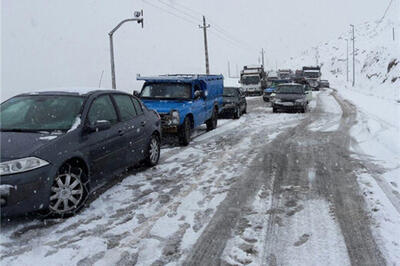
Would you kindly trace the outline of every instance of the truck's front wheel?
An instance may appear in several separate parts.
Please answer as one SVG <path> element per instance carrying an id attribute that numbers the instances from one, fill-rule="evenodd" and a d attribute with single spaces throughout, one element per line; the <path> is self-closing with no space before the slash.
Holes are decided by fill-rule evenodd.
<path id="1" fill-rule="evenodd" d="M 210 119 L 206 121 L 207 131 L 210 131 L 216 128 L 217 126 L 217 121 L 218 117 L 217 110 L 218 109 L 214 108 L 212 116 Z"/>
<path id="2" fill-rule="evenodd" d="M 178 134 L 179 140 L 180 145 L 185 146 L 186 146 L 190 143 L 191 131 L 191 122 L 188 116 L 184 119 L 184 123 L 180 126 Z"/>

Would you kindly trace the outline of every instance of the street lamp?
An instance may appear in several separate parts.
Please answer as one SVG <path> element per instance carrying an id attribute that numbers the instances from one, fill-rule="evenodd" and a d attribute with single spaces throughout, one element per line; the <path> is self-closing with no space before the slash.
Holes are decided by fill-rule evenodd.
<path id="1" fill-rule="evenodd" d="M 352 87 L 356 86 L 355 85 L 355 42 L 354 29 L 354 25 L 352 24 L 349 25 L 352 27 L 352 33 L 353 49 L 353 76 Z"/>
<path id="2" fill-rule="evenodd" d="M 349 43 L 348 41 L 350 40 L 346 39 L 345 38 L 346 42 L 346 80 L 348 83 L 349 79 L 349 63 L 348 65 L 349 61 L 348 52 L 349 47 Z"/>
<path id="3" fill-rule="evenodd" d="M 144 23 L 143 14 L 143 10 L 139 11 L 135 11 L 134 14 L 134 18 L 126 19 L 122 21 L 114 28 L 109 32 L 110 50 L 111 67 L 112 87 L 114 89 L 116 89 L 115 68 L 114 57 L 113 34 L 125 23 L 131 21 L 135 21 L 143 26 L 144 26 L 143 21 Z"/>

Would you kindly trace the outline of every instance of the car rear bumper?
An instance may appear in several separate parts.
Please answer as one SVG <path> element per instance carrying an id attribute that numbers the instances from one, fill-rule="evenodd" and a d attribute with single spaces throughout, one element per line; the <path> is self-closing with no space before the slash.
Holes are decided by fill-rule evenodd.
<path id="1" fill-rule="evenodd" d="M 246 91 L 245 94 L 247 96 L 259 96 L 263 94 L 261 91 Z"/>
<path id="2" fill-rule="evenodd" d="M 49 203 L 50 190 L 53 179 L 56 173 L 51 165 L 49 165 L 44 167 L 30 171 L 22 173 L 10 175 L 2 176 L 0 181 L 1 211 L 1 217 L 5 217 L 16 216 L 25 214 L 42 209 L 46 209 L 48 207 Z"/>
<path id="3" fill-rule="evenodd" d="M 272 107 L 275 109 L 280 110 L 301 110 L 305 108 L 305 106 L 303 105 L 298 105 L 292 104 L 294 105 L 285 104 L 287 105 L 283 104 L 278 104 L 274 103 Z"/>
<path id="4" fill-rule="evenodd" d="M 234 114 L 235 110 L 236 112 L 236 107 L 234 106 L 231 106 L 227 107 L 222 107 L 224 108 L 220 111 L 219 115 L 222 116 L 230 115 Z"/>

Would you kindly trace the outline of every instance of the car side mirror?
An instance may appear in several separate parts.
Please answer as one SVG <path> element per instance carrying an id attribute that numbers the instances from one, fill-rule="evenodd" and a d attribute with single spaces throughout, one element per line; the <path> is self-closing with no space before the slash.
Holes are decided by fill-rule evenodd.
<path id="1" fill-rule="evenodd" d="M 204 95 L 203 91 L 199 90 L 198 90 L 194 92 L 194 98 L 197 99 L 205 97 L 204 96 Z"/>
<path id="2" fill-rule="evenodd" d="M 139 92 L 134 90 L 133 93 L 133 95 L 139 98 L 140 97 L 140 93 Z"/>
<path id="3" fill-rule="evenodd" d="M 89 132 L 96 132 L 106 130 L 110 128 L 111 128 L 111 122 L 107 120 L 99 120 L 95 122 L 94 125 L 89 125 L 87 128 Z"/>

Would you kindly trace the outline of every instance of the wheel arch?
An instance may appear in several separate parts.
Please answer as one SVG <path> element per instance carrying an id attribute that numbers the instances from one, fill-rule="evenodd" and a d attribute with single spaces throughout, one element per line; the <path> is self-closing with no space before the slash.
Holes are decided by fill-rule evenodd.
<path id="1" fill-rule="evenodd" d="M 69 164 L 72 166 L 78 167 L 82 168 L 86 176 L 86 179 L 88 179 L 83 181 L 90 181 L 90 169 L 88 164 L 82 157 L 78 156 L 74 156 L 70 158 L 65 160 L 60 164 L 59 169 L 63 166 L 67 164 Z"/>
<path id="2" fill-rule="evenodd" d="M 191 129 L 194 129 L 194 117 L 192 113 L 189 113 L 184 117 L 188 117 L 190 120 L 191 125 Z"/>

